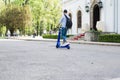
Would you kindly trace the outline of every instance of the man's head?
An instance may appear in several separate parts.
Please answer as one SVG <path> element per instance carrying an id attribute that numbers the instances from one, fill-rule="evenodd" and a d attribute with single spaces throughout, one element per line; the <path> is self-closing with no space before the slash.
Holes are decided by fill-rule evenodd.
<path id="1" fill-rule="evenodd" d="M 66 8 L 64 11 L 65 15 L 67 12 Z"/>

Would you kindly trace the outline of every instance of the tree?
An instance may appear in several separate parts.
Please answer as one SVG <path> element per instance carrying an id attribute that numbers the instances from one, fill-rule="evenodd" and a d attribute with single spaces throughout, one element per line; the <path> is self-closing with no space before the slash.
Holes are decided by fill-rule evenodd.
<path id="1" fill-rule="evenodd" d="M 21 30 L 25 29 L 24 28 L 24 27 L 31 26 L 32 22 L 32 18 L 31 13 L 29 6 L 19 7 L 21 6 L 12 5 L 8 5 L 4 11 L 3 9 L 2 15 L 0 17 L 0 23 L 6 26 L 8 30 L 9 29 L 10 30 L 13 35 L 13 33 L 14 31 L 19 28 Z"/>
<path id="2" fill-rule="evenodd" d="M 53 1 L 49 0 L 40 0 L 32 1 L 34 0 L 29 0 L 29 4 L 31 7 L 32 12 L 34 21 L 34 24 L 38 25 L 36 26 L 37 28 L 35 29 L 44 29 L 42 30 L 47 29 L 48 29 L 48 32 L 50 29 L 54 29 L 58 23 L 60 21 L 58 21 L 61 15 L 60 16 L 61 10 L 60 0 L 51 0 Z M 39 22 L 39 26 L 38 24 Z M 40 27 L 42 28 L 39 28 Z"/>
<path id="3" fill-rule="evenodd" d="M 19 28 L 25 32 L 24 28 L 22 27 L 27 27 L 29 26 L 25 24 L 30 24 L 29 21 L 32 23 L 34 28 L 38 30 L 38 33 L 39 35 L 42 34 L 43 30 L 46 29 L 49 31 L 50 30 L 56 28 L 56 26 L 58 23 L 58 21 L 61 15 L 60 16 L 61 10 L 60 0 L 51 0 L 53 1 L 49 0 L 3 0 L 6 5 L 6 9 L 4 9 L 1 13 L 2 15 L 0 17 L 1 21 L 0 22 L 1 23 L 4 25 L 8 25 L 6 27 L 11 29 L 11 31 L 17 28 Z M 27 11 L 27 15 L 26 13 Z M 32 17 L 31 15 L 32 13 Z M 18 21 L 16 21 L 17 19 Z M 17 22 L 19 21 L 19 23 Z"/>

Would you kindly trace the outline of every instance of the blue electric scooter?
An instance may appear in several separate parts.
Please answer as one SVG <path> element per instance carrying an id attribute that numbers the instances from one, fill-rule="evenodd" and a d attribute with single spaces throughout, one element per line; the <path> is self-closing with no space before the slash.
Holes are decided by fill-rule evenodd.
<path id="1" fill-rule="evenodd" d="M 61 33 L 61 29 L 63 28 L 59 28 L 58 37 L 57 41 L 56 48 L 65 48 L 70 49 L 70 44 L 62 45 L 61 45 L 60 41 Z"/>

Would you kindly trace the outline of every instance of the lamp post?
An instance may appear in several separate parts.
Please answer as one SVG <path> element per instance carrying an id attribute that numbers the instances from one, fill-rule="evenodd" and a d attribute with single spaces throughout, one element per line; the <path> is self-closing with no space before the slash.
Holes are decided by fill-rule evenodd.
<path id="1" fill-rule="evenodd" d="M 99 8 L 103 8 L 103 4 L 101 0 L 99 0 L 99 3 L 98 1 Z"/>
<path id="2" fill-rule="evenodd" d="M 85 11 L 88 12 L 89 12 L 89 6 L 87 4 L 85 7 Z"/>
<path id="3" fill-rule="evenodd" d="M 85 6 L 85 11 L 88 12 L 89 12 L 90 9 L 89 4 L 88 2 Z"/>

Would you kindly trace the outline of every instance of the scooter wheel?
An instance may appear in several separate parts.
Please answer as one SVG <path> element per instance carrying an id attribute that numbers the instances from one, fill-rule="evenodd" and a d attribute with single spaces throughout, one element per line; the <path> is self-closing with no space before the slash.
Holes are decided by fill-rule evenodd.
<path id="1" fill-rule="evenodd" d="M 68 46 L 67 49 L 70 49 L 70 46 Z"/>
<path id="2" fill-rule="evenodd" d="M 56 45 L 56 49 L 57 48 L 60 46 Z"/>

